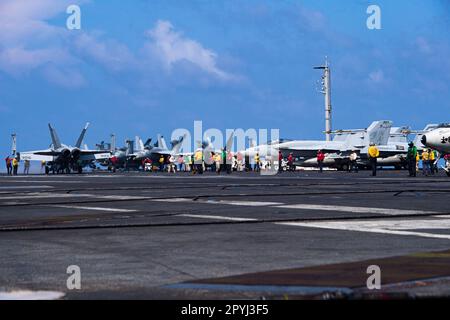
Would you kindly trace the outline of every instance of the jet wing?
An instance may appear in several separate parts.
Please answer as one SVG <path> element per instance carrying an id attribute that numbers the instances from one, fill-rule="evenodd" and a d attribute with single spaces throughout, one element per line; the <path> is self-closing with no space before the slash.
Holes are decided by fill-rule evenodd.
<path id="1" fill-rule="evenodd" d="M 85 161 L 94 160 L 103 160 L 108 159 L 112 156 L 111 155 L 109 152 L 99 151 L 87 151 L 89 152 L 83 151 L 85 152 L 81 152 L 80 159 L 81 160 Z"/>
<path id="2" fill-rule="evenodd" d="M 106 154 L 110 155 L 111 153 L 109 151 L 101 150 L 80 150 L 80 154 L 81 156 L 86 155 L 97 155 Z"/>
<path id="3" fill-rule="evenodd" d="M 49 161 L 53 161 L 55 156 L 59 155 L 59 153 L 55 153 L 54 151 L 44 150 L 40 151 L 22 152 L 19 153 L 20 160 L 39 161 L 44 161 L 48 162 Z"/>
<path id="4" fill-rule="evenodd" d="M 340 147 L 336 146 L 327 146 L 321 145 L 323 146 L 317 145 L 316 146 L 310 145 L 312 146 L 293 147 L 289 147 L 283 148 L 285 147 L 281 147 L 278 149 L 285 152 L 289 152 L 314 151 L 322 150 L 322 152 L 327 153 L 333 153 L 337 152 L 342 151 Z"/>
<path id="5" fill-rule="evenodd" d="M 39 150 L 37 151 L 21 152 L 21 154 L 31 154 L 45 156 L 58 156 L 62 153 L 61 152 L 53 150 Z"/>

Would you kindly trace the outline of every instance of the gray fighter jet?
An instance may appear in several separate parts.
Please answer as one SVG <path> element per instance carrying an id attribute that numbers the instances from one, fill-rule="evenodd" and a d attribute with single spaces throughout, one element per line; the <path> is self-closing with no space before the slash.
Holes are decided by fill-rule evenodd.
<path id="1" fill-rule="evenodd" d="M 450 153 L 450 124 L 440 124 L 435 129 L 423 134 L 421 138 L 421 143 L 426 147 L 436 150 L 440 153 L 440 156 L 449 155 Z M 450 175 L 450 160 L 446 159 L 446 163 L 444 169 L 449 177 Z"/>
<path id="2" fill-rule="evenodd" d="M 73 147 L 61 143 L 55 129 L 48 123 L 52 143 L 49 149 L 21 152 L 18 155 L 20 160 L 41 161 L 46 161 L 46 173 L 52 171 L 55 173 L 70 173 L 71 171 L 75 171 L 81 174 L 84 167 L 91 164 L 96 160 L 101 159 L 106 159 L 110 157 L 110 153 L 103 150 L 91 150 L 81 149 L 81 145 L 89 124 L 88 122 L 83 129 L 78 139 Z"/>
<path id="3" fill-rule="evenodd" d="M 319 149 L 326 154 L 324 166 L 334 167 L 345 171 L 348 167 L 350 153 L 354 150 L 358 152 L 361 158 L 366 158 L 366 154 L 370 143 L 374 143 L 377 145 L 386 145 L 389 138 L 390 130 L 392 126 L 392 121 L 374 121 L 367 129 L 343 130 L 333 131 L 334 137 L 332 141 L 312 140 L 284 140 L 272 142 L 264 145 L 260 145 L 252 147 L 240 152 L 242 155 L 251 160 L 257 153 L 263 158 L 273 163 L 278 162 L 278 152 L 281 151 L 285 159 L 291 152 L 295 160 L 293 165 L 302 166 L 308 166 L 312 167 L 317 166 L 316 156 Z"/>
<path id="4" fill-rule="evenodd" d="M 182 143 L 185 137 L 185 136 L 179 138 L 179 139 L 172 141 L 172 147 L 173 148 L 169 149 L 162 135 L 158 135 L 158 141 L 153 145 L 151 145 L 151 139 L 149 139 L 144 143 L 137 135 L 135 139 L 136 145 L 134 152 L 127 154 L 129 161 L 135 162 L 139 167 L 145 159 L 150 159 L 154 163 L 159 162 L 160 157 L 163 156 L 165 163 L 168 163 L 170 157 L 178 154 L 182 146 Z"/>

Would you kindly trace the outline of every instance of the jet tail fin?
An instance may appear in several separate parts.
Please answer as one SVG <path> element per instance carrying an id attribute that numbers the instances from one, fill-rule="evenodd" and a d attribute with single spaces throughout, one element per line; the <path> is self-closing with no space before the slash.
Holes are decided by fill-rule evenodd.
<path id="1" fill-rule="evenodd" d="M 115 134 L 111 134 L 110 150 L 111 153 L 114 153 L 116 150 L 116 138 Z"/>
<path id="2" fill-rule="evenodd" d="M 366 143 L 368 144 L 373 143 L 377 145 L 387 145 L 390 135 L 391 128 L 393 123 L 391 122 L 393 121 L 389 121 L 383 120 L 385 121 L 376 121 L 371 124 L 367 129 L 366 134 Z"/>
<path id="3" fill-rule="evenodd" d="M 176 155 L 177 154 L 178 154 L 183 144 L 184 139 L 186 138 L 186 134 L 185 133 L 182 137 L 177 140 L 173 146 L 172 151 L 172 153 Z"/>
<path id="4" fill-rule="evenodd" d="M 144 147 L 150 147 L 152 140 L 152 138 L 150 138 L 148 139 L 147 140 L 144 144 Z"/>
<path id="5" fill-rule="evenodd" d="M 158 146 L 163 149 L 168 150 L 169 150 L 165 141 L 164 137 L 160 135 L 158 135 Z"/>
<path id="6" fill-rule="evenodd" d="M 53 147 L 56 149 L 60 148 L 62 146 L 59 138 L 57 134 L 55 129 L 52 127 L 50 123 L 48 125 L 52 141 Z"/>
<path id="7" fill-rule="evenodd" d="M 85 126 L 81 132 L 79 137 L 75 145 L 75 147 L 80 148 L 86 132 L 89 126 L 89 122 L 87 122 Z"/>
<path id="8" fill-rule="evenodd" d="M 127 140 L 126 143 L 127 145 L 126 154 L 129 155 L 134 153 L 134 142 L 131 140 Z"/>
<path id="9" fill-rule="evenodd" d="M 135 139 L 136 147 L 136 151 L 143 151 L 144 149 L 144 145 L 140 137 L 138 136 L 136 136 Z"/>

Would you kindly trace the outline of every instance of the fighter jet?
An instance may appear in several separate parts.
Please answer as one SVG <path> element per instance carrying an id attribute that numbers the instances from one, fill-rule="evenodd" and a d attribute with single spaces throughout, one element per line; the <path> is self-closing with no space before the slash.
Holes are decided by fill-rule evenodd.
<path id="1" fill-rule="evenodd" d="M 389 137 L 390 130 L 392 125 L 392 121 L 375 121 L 366 129 L 344 130 L 333 131 L 334 137 L 332 141 L 312 140 L 283 140 L 271 142 L 264 145 L 254 146 L 240 152 L 247 158 L 251 160 L 257 153 L 262 157 L 272 162 L 278 162 L 278 151 L 281 151 L 285 159 L 291 152 L 295 160 L 293 165 L 302 166 L 317 166 L 316 154 L 319 149 L 326 154 L 324 165 L 342 170 L 347 170 L 349 161 L 349 155 L 353 150 L 357 151 L 365 161 L 367 157 L 367 150 L 371 142 L 377 145 L 386 145 Z"/>
<path id="2" fill-rule="evenodd" d="M 450 154 L 450 124 L 440 124 L 437 128 L 427 133 L 422 135 L 421 143 L 427 147 L 434 149 L 438 151 L 443 154 Z"/>
<path id="3" fill-rule="evenodd" d="M 99 150 L 110 151 L 110 157 L 106 159 L 99 160 L 100 165 L 107 167 L 110 170 L 114 172 L 120 168 L 128 168 L 133 167 L 133 163 L 129 161 L 131 158 L 131 156 L 134 152 L 134 141 L 130 140 L 125 140 L 126 146 L 119 148 L 116 147 L 115 140 L 115 135 L 111 133 L 111 142 L 106 144 L 103 140 L 101 143 L 96 145 Z"/>
<path id="4" fill-rule="evenodd" d="M 134 161 L 142 162 L 142 160 L 149 159 L 154 162 L 158 162 L 162 154 L 167 162 L 167 160 L 170 156 L 178 154 L 182 146 L 182 143 L 185 136 L 179 138 L 178 140 L 172 141 L 172 147 L 173 148 L 169 149 L 162 135 L 158 135 L 158 140 L 152 147 L 150 138 L 144 143 L 137 135 L 135 139 L 136 143 L 136 151 L 128 156 Z"/>
<path id="5" fill-rule="evenodd" d="M 81 145 L 89 125 L 88 122 L 83 129 L 74 147 L 66 145 L 61 143 L 55 129 L 49 123 L 48 125 L 52 142 L 50 148 L 44 150 L 30 151 L 22 152 L 18 153 L 20 160 L 43 161 L 47 161 L 46 174 L 50 171 L 61 173 L 69 173 L 73 170 L 82 173 L 83 168 L 98 159 L 105 159 L 110 157 L 110 153 L 103 150 L 91 150 L 81 149 Z"/>
<path id="6" fill-rule="evenodd" d="M 407 168 L 407 163 L 406 158 L 408 147 L 408 136 L 411 131 L 409 127 L 404 126 L 402 127 L 392 127 L 390 131 L 389 137 L 386 145 L 379 145 L 377 146 L 382 156 L 378 160 L 378 165 L 384 167 L 394 167 L 399 170 Z"/>
<path id="7" fill-rule="evenodd" d="M 392 128 L 389 139 L 387 145 L 382 145 L 378 146 L 380 151 L 383 156 L 379 159 L 378 164 L 381 166 L 392 166 L 398 169 L 407 168 L 407 160 L 406 160 L 409 141 L 408 136 L 412 134 L 416 134 L 414 141 L 413 139 L 414 144 L 420 152 L 425 146 L 421 142 L 422 137 L 425 133 L 435 129 L 439 125 L 435 124 L 429 124 L 422 130 L 412 130 L 408 127 L 396 127 Z"/>
<path id="8" fill-rule="evenodd" d="M 421 142 L 424 146 L 431 148 L 438 151 L 442 155 L 446 155 L 450 154 L 450 124 L 439 124 L 437 128 L 429 132 L 422 135 Z M 450 176 L 450 161 L 447 161 L 446 166 L 444 168 L 448 176 Z"/>

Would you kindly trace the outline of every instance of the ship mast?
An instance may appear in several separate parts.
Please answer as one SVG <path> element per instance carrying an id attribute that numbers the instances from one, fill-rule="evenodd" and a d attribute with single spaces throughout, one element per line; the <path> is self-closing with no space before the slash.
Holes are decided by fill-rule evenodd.
<path id="1" fill-rule="evenodd" d="M 325 131 L 326 141 L 331 141 L 332 123 L 332 118 L 331 95 L 331 72 L 327 57 L 326 56 L 324 65 L 314 67 L 314 69 L 318 69 L 323 70 L 323 74 L 321 78 L 321 88 L 319 92 L 323 94 L 325 99 Z"/>

